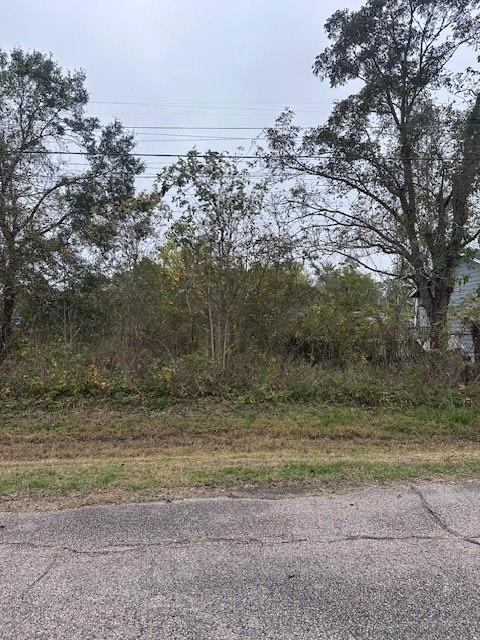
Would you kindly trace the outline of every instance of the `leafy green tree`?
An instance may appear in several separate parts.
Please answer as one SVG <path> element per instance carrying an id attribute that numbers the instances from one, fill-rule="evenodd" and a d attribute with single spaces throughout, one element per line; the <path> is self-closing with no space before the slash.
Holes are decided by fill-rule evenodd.
<path id="1" fill-rule="evenodd" d="M 354 93 L 337 102 L 327 122 L 304 133 L 295 125 L 292 112 L 285 112 L 268 132 L 270 147 L 267 160 L 273 169 L 289 178 L 300 178 L 289 198 L 297 220 L 308 220 L 308 240 L 313 239 L 323 250 L 349 257 L 371 267 L 366 257 L 378 253 L 401 260 L 407 267 L 406 275 L 418 291 L 430 321 L 431 347 L 441 347 L 453 285 L 453 271 L 462 253 L 479 236 L 480 222 L 478 203 L 480 156 L 480 94 L 478 90 L 478 74 L 471 70 L 459 75 L 450 71 L 452 59 L 458 51 L 477 49 L 480 42 L 479 0 L 369 0 L 358 11 L 338 10 L 326 22 L 326 31 L 332 43 L 315 60 L 314 73 L 335 88 L 353 83 Z M 311 181 L 302 180 L 309 175 L 318 179 Z"/>
<path id="2" fill-rule="evenodd" d="M 289 343 L 297 325 L 298 320 L 311 306 L 315 296 L 315 287 L 300 264 L 288 259 L 267 265 L 256 266 L 248 274 L 250 282 L 246 288 L 247 294 L 242 302 L 242 308 L 238 314 L 237 336 L 238 350 L 244 353 L 253 353 L 257 351 L 265 354 L 289 356 Z"/>
<path id="3" fill-rule="evenodd" d="M 0 361 L 7 355 L 19 288 L 34 281 L 39 273 L 50 282 L 61 281 L 66 262 L 106 253 L 117 233 L 118 223 L 128 215 L 128 209 L 121 205 L 135 195 L 135 175 L 142 171 L 142 165 L 132 154 L 134 140 L 117 121 L 102 128 L 97 119 L 85 115 L 88 95 L 84 85 L 85 77 L 82 72 L 64 72 L 50 57 L 38 52 L 27 53 L 15 48 L 10 54 L 0 51 L 0 283 L 3 307 L 0 329 Z"/>
<path id="4" fill-rule="evenodd" d="M 380 285 L 370 275 L 359 272 L 352 264 L 341 267 L 328 266 L 319 271 L 311 303 L 303 315 L 299 317 L 296 334 L 297 343 L 312 361 L 327 360 L 343 364 L 360 359 L 374 359 L 379 349 L 380 328 L 385 311 L 382 303 Z"/>
<path id="5" fill-rule="evenodd" d="M 232 343 L 233 330 L 238 321 L 238 313 L 252 283 L 249 275 L 253 269 L 262 266 L 275 259 L 275 252 L 279 251 L 278 245 L 272 241 L 263 217 L 266 190 L 264 183 L 250 184 L 247 170 L 239 168 L 238 163 L 215 152 L 208 152 L 203 159 L 195 151 L 191 151 L 186 159 L 181 159 L 163 171 L 158 178 L 159 188 L 164 198 L 168 193 L 172 203 L 181 211 L 170 231 L 170 241 L 178 250 L 175 257 L 185 283 L 185 293 L 190 307 L 201 312 L 208 326 L 208 339 L 211 359 L 218 371 L 224 372 Z"/>

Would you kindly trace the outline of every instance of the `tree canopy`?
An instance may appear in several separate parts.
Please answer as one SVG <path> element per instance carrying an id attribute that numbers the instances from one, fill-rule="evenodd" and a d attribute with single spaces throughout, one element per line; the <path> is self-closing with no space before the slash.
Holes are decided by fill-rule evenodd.
<path id="1" fill-rule="evenodd" d="M 472 69 L 456 75 L 449 66 L 456 53 L 465 47 L 476 49 L 480 40 L 479 0 L 369 0 L 359 11 L 339 10 L 326 22 L 326 30 L 332 44 L 316 57 L 313 68 L 315 74 L 335 87 L 353 83 L 354 93 L 336 103 L 327 122 L 302 134 L 291 112 L 285 112 L 268 132 L 270 151 L 266 156 L 267 163 L 278 174 L 299 179 L 288 200 L 297 220 L 308 221 L 309 236 L 315 238 L 318 250 L 344 255 L 369 266 L 366 256 L 380 253 L 394 257 L 417 290 L 430 318 L 432 346 L 438 346 L 446 320 L 446 311 L 452 290 L 454 269 L 461 255 L 478 236 L 480 229 L 478 201 L 480 158 L 480 97 L 476 73 Z M 319 179 L 311 183 L 301 179 L 309 175 Z"/>
<path id="2" fill-rule="evenodd" d="M 124 204 L 135 196 L 135 177 L 144 167 L 133 154 L 134 140 L 118 121 L 102 127 L 99 121 L 85 114 L 88 99 L 83 72 L 64 72 L 51 57 L 38 52 L 27 53 L 15 48 L 10 54 L 0 51 L 0 284 L 3 301 L 3 319 L 0 334 L 0 357 L 5 356 L 11 331 L 16 297 L 20 286 L 25 286 L 40 274 L 53 280 L 61 278 L 67 262 L 85 262 L 89 251 L 105 252 L 117 233 L 119 221 L 129 215 L 130 209 Z"/>

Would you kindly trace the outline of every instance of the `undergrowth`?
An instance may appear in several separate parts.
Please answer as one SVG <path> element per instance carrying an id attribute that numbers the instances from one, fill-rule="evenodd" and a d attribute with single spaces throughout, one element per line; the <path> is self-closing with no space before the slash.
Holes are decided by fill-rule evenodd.
<path id="1" fill-rule="evenodd" d="M 303 402 L 376 407 L 395 407 L 408 408 L 422 406 L 445 408 L 455 407 L 480 408 L 480 385 L 475 382 L 466 385 L 462 378 L 462 365 L 454 360 L 424 358 L 421 362 L 411 362 L 386 366 L 357 361 L 354 365 L 341 367 L 309 363 L 303 360 L 289 360 L 261 355 L 235 360 L 223 374 L 214 370 L 206 358 L 196 354 L 165 361 L 152 359 L 139 371 L 128 372 L 113 368 L 107 362 L 95 361 L 88 352 L 67 353 L 58 350 L 38 358 L 28 357 L 6 363 L 0 375 L 0 409 L 17 409 L 23 406 L 62 406 L 106 404 L 110 406 L 144 406 L 161 408 L 173 403 L 204 398 L 225 399 L 243 405 L 265 403 Z"/>

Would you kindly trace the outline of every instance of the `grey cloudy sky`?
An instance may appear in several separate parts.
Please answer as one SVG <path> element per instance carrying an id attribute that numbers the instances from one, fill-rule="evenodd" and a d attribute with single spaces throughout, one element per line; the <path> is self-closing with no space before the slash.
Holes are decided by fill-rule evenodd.
<path id="1" fill-rule="evenodd" d="M 92 102 L 91 111 L 106 121 L 116 115 L 128 126 L 238 126 L 261 127 L 270 124 L 283 107 L 290 106 L 297 110 L 299 124 L 313 125 L 324 119 L 336 94 L 312 75 L 311 66 L 315 56 L 326 44 L 323 25 L 327 17 L 339 7 L 360 7 L 361 0 L 247 0 L 95 0 L 3 0 L 0 4 L 0 47 L 8 50 L 14 46 L 50 52 L 66 68 L 83 68 L 87 74 L 87 82 Z M 239 145 L 250 146 L 249 140 L 221 140 L 222 137 L 253 137 L 258 131 L 199 131 L 138 132 L 139 150 L 151 152 L 183 152 L 195 144 L 198 149 L 214 148 L 230 150 Z"/>

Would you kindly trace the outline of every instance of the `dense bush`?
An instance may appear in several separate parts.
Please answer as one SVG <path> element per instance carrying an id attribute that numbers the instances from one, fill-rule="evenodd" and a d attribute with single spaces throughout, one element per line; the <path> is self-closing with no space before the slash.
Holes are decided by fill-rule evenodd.
<path id="1" fill-rule="evenodd" d="M 42 290 L 39 297 L 24 291 L 15 332 L 14 348 L 0 370 L 0 386 L 4 402 L 87 402 L 162 403 L 209 396 L 233 398 L 240 402 L 306 401 L 376 405 L 461 404 L 473 402 L 475 386 L 463 387 L 465 364 L 454 356 L 440 360 L 423 352 L 407 327 L 410 308 L 406 292 L 394 283 L 379 283 L 350 265 L 324 268 L 315 275 L 308 275 L 294 262 L 247 269 L 240 277 L 245 290 L 230 311 L 229 336 L 224 368 L 212 356 L 209 327 L 211 322 L 198 282 L 193 282 L 192 266 L 184 253 L 166 245 L 158 261 L 146 260 L 109 278 L 89 276 L 70 288 Z"/>
<path id="2" fill-rule="evenodd" d="M 388 366 L 364 362 L 341 367 L 330 364 L 311 364 L 304 360 L 258 354 L 234 358 L 227 374 L 221 374 L 212 368 L 208 358 L 197 353 L 182 356 L 166 361 L 151 359 L 145 363 L 141 373 L 127 373 L 119 368 L 112 368 L 108 361 L 92 360 L 89 351 L 71 353 L 60 347 L 46 352 L 31 351 L 23 353 L 19 361 L 4 368 L 2 380 L 2 402 L 7 405 L 32 404 L 122 403 L 138 405 L 156 405 L 211 396 L 233 400 L 243 404 L 273 402 L 317 402 L 375 406 L 410 407 L 422 405 L 444 407 L 469 405 L 480 408 L 480 386 L 463 384 L 463 362 L 455 357 L 445 358 L 440 361 L 424 355 L 420 360 Z"/>

